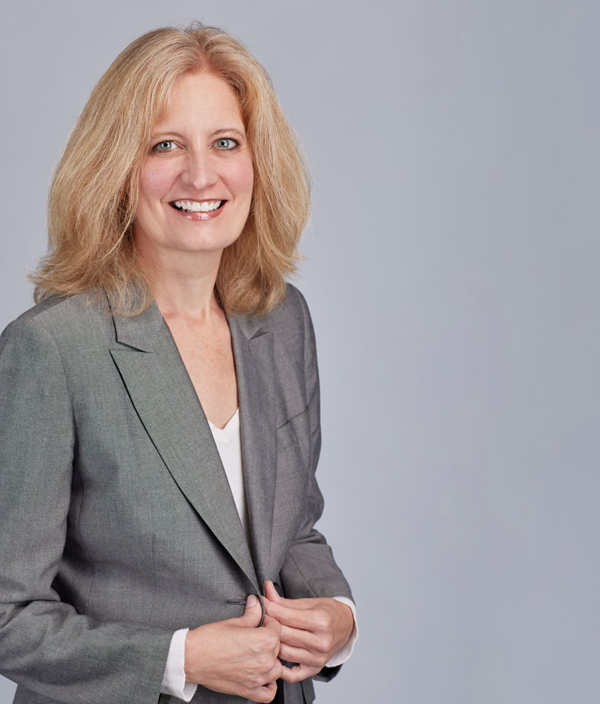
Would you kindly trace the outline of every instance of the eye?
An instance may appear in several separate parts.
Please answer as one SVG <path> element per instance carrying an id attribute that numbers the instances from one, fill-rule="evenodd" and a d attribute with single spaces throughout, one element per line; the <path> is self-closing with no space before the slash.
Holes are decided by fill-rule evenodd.
<path id="1" fill-rule="evenodd" d="M 153 152 L 162 152 L 171 151 L 171 149 L 167 148 L 162 148 L 166 145 L 173 145 L 176 143 L 172 140 L 165 140 L 156 144 L 152 149 Z"/>
<path id="2" fill-rule="evenodd" d="M 231 138 L 221 138 L 216 141 L 217 146 L 224 151 L 232 151 L 238 147 L 240 143 L 236 140 Z M 229 144 L 231 146 L 226 146 Z M 225 146 L 223 147 L 224 142 Z"/>

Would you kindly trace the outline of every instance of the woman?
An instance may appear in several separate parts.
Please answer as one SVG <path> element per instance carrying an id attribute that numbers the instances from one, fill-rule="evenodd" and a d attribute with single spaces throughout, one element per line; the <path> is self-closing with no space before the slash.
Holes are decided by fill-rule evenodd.
<path id="1" fill-rule="evenodd" d="M 315 474 L 320 449 L 319 384 L 314 330 L 304 296 L 283 277 L 295 271 L 296 247 L 308 215 L 309 183 L 295 140 L 264 70 L 239 42 L 220 29 L 196 23 L 184 30 L 165 28 L 144 34 L 121 53 L 94 89 L 74 129 L 54 177 L 49 200 L 49 253 L 33 275 L 36 305 L 7 326 L 0 338 L 0 465 L 1 469 L 0 672 L 19 684 L 14 704 L 148 703 L 180 700 L 204 702 L 273 701 L 300 704 L 314 700 L 313 678 L 331 680 L 349 654 L 357 634 L 351 590 L 315 524 L 324 507 Z"/>

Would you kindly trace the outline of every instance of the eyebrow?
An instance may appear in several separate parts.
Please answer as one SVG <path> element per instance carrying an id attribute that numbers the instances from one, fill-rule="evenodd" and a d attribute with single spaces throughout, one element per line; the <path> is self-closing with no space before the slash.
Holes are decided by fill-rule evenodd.
<path id="1" fill-rule="evenodd" d="M 220 128 L 211 133 L 208 137 L 212 137 L 219 133 L 228 132 L 235 133 L 242 137 L 245 137 L 244 133 L 238 129 L 234 127 L 223 127 L 225 128 Z M 152 139 L 155 139 L 159 136 L 164 136 L 168 135 L 175 136 L 181 139 L 185 138 L 179 133 L 172 131 L 161 131 L 153 134 Z"/>

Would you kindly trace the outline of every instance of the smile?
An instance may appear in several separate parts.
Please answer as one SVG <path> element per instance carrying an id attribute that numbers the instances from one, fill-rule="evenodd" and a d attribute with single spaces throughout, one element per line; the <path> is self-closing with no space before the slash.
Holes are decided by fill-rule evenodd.
<path id="1" fill-rule="evenodd" d="M 214 201 L 175 201 L 168 203 L 178 214 L 188 220 L 195 221 L 202 221 L 212 219 L 219 216 L 222 213 L 227 202 L 226 200 L 218 200 Z"/>
<path id="2" fill-rule="evenodd" d="M 174 201 L 169 204 L 176 208 L 176 209 L 185 212 L 210 212 L 218 209 L 227 201 L 221 200 L 217 200 L 215 201 Z"/>

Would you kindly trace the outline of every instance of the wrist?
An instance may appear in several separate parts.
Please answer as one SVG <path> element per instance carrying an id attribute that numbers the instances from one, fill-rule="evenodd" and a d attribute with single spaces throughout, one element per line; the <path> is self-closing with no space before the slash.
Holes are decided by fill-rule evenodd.
<path id="1" fill-rule="evenodd" d="M 186 682 L 200 684 L 201 673 L 195 665 L 197 662 L 205 662 L 206 657 L 199 653 L 202 643 L 202 634 L 197 633 L 205 626 L 201 626 L 194 629 L 190 629 L 186 635 L 184 651 L 184 672 Z"/>
<path id="2" fill-rule="evenodd" d="M 184 672 L 186 681 L 190 681 L 190 674 L 188 671 L 188 664 L 191 658 L 190 653 L 190 631 L 188 631 L 185 638 L 184 645 Z"/>
<path id="3" fill-rule="evenodd" d="M 349 639 L 353 631 L 355 625 L 355 621 L 353 609 L 348 605 L 342 602 L 337 602 L 344 607 L 344 613 L 346 617 L 346 623 L 347 627 L 345 632 L 345 636 L 344 644 Z"/>

